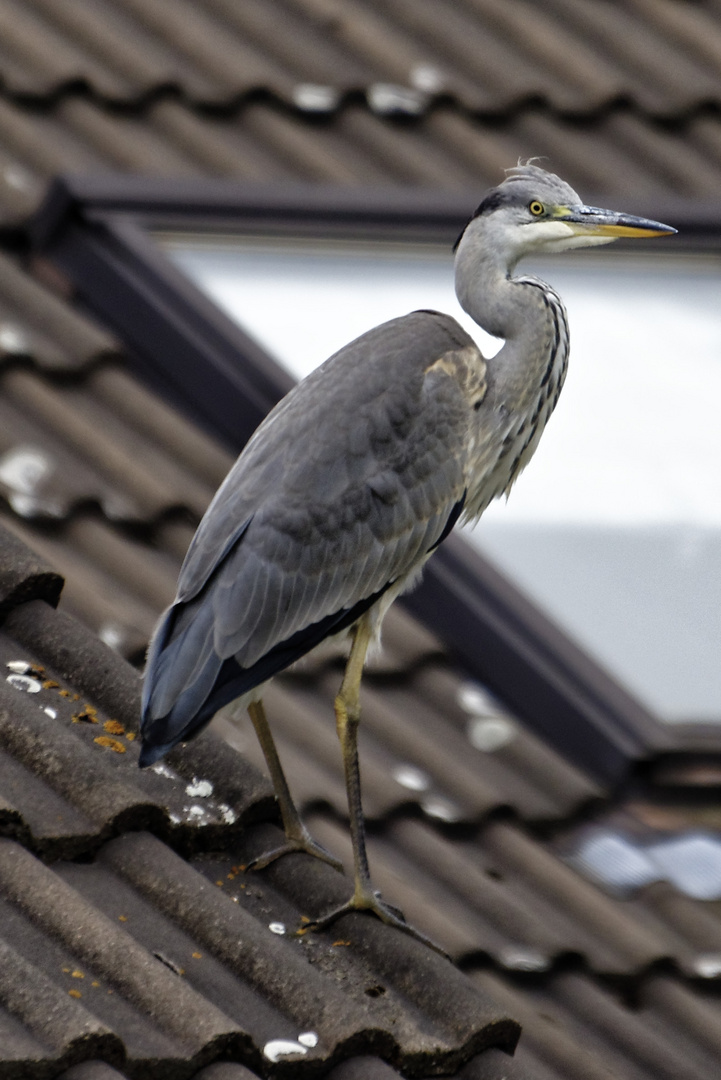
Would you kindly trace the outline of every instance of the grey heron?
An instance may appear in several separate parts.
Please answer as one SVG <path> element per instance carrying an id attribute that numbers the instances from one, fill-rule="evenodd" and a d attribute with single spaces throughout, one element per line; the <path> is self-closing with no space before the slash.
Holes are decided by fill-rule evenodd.
<path id="1" fill-rule="evenodd" d="M 605 244 L 620 236 L 659 236 L 676 231 L 658 222 L 584 205 L 570 185 L 534 164 L 513 167 L 503 182 L 485 196 L 457 241 L 454 279 L 459 302 L 478 325 L 506 342 L 494 358 L 485 360 L 472 338 L 452 317 L 432 310 L 415 311 L 376 327 L 341 349 L 292 390 L 259 426 L 216 494 L 193 539 L 180 573 L 176 600 L 160 619 L 149 649 L 143 699 L 141 767 L 155 762 L 174 746 L 198 733 L 222 706 L 239 697 L 247 706 L 275 784 L 286 841 L 251 864 L 260 869 L 288 851 L 304 851 L 339 865 L 307 832 L 291 797 L 262 705 L 262 689 L 269 679 L 333 635 L 346 634 L 351 646 L 335 709 L 346 781 L 356 883 L 351 901 L 311 924 L 319 928 L 351 909 L 370 910 L 386 922 L 421 938 L 372 887 L 366 855 L 357 748 L 361 677 L 366 655 L 393 600 L 416 580 L 426 560 L 459 520 L 475 521 L 494 498 L 507 493 L 534 452 L 563 386 L 570 348 L 564 303 L 549 285 L 534 276 L 513 274 L 522 256 Z"/>

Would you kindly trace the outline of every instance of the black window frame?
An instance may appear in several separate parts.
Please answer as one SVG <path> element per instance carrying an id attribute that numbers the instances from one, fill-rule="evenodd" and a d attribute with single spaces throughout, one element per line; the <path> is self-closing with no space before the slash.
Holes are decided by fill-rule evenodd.
<path id="1" fill-rule="evenodd" d="M 192 231 L 319 238 L 355 238 L 452 244 L 477 202 L 480 193 L 426 191 L 422 189 L 359 189 L 299 184 L 267 185 L 215 180 L 189 181 L 109 175 L 94 177 L 60 177 L 53 184 L 40 210 L 21 233 L 28 258 L 47 260 L 66 278 L 76 300 L 117 335 L 125 346 L 131 372 L 237 453 L 265 414 L 292 385 L 292 378 L 173 264 L 153 238 L 153 232 Z M 721 724 L 667 724 L 656 717 L 459 535 L 451 535 L 428 562 L 421 585 L 400 602 L 438 635 L 468 674 L 488 686 L 508 707 L 561 754 L 607 786 L 617 786 L 653 762 L 702 753 L 721 754 Z M 721 207 L 676 202 L 626 208 L 676 225 L 682 231 L 674 252 L 721 252 Z"/>

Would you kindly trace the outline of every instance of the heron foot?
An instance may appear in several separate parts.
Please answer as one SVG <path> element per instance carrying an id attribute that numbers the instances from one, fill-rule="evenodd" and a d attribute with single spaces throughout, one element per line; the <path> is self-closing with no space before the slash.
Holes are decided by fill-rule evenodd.
<path id="1" fill-rule="evenodd" d="M 282 856 L 296 852 L 304 852 L 327 863 L 337 870 L 343 872 L 343 865 L 339 860 L 313 839 L 304 827 L 298 835 L 287 836 L 284 842 L 248 862 L 245 866 L 245 871 L 255 871 L 263 869 Z"/>
<path id="2" fill-rule="evenodd" d="M 431 939 L 408 923 L 400 909 L 381 899 L 380 891 L 369 889 L 356 892 L 349 900 L 318 919 L 307 922 L 295 933 L 300 936 L 309 931 L 325 930 L 343 916 L 354 911 L 369 911 L 376 915 L 382 922 L 395 928 L 419 941 L 449 961 L 449 955 Z"/>

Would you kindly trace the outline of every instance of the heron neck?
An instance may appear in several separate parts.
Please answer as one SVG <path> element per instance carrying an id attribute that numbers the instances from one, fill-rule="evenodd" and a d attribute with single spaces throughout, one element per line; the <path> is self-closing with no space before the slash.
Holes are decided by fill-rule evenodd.
<path id="1" fill-rule="evenodd" d="M 492 367 L 494 388 L 497 401 L 515 409 L 528 407 L 547 379 L 549 361 L 565 365 L 567 350 L 567 329 L 563 305 L 551 287 L 534 278 L 519 276 L 513 278 L 507 266 L 486 256 L 476 248 L 467 260 L 463 258 L 464 252 L 460 251 L 456 272 L 456 290 L 460 304 L 479 326 L 493 335 L 504 339 L 505 344 L 493 360 Z"/>
<path id="2" fill-rule="evenodd" d="M 512 275 L 516 264 L 510 264 L 503 250 L 497 250 L 485 235 L 473 231 L 469 228 L 462 238 L 456 258 L 455 269 L 455 286 L 458 299 L 462 307 L 481 327 L 492 335 L 509 341 L 525 333 L 528 323 L 527 300 L 532 303 L 531 297 L 526 298 L 525 290 L 519 289 Z"/>

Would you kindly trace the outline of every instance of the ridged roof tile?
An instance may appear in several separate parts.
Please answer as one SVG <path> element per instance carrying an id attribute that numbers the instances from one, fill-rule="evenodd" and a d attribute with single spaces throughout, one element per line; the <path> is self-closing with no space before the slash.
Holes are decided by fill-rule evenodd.
<path id="1" fill-rule="evenodd" d="M 509 160 L 540 154 L 576 187 L 611 196 L 632 190 L 640 199 L 676 195 L 711 198 L 718 188 L 721 16 L 712 0 L 682 6 L 669 0 L 636 0 L 622 9 L 594 0 L 582 5 L 560 0 L 539 7 L 530 0 L 394 1 L 283 0 L 275 9 L 256 0 L 243 5 L 211 0 L 201 8 L 182 0 L 120 0 L 109 6 L 94 0 L 6 0 L 0 60 L 0 218 L 12 223 L 35 209 L 50 177 L 59 171 L 134 171 L 157 176 L 226 176 L 249 179 L 300 178 L 350 184 L 389 182 L 475 189 L 494 183 Z"/>

